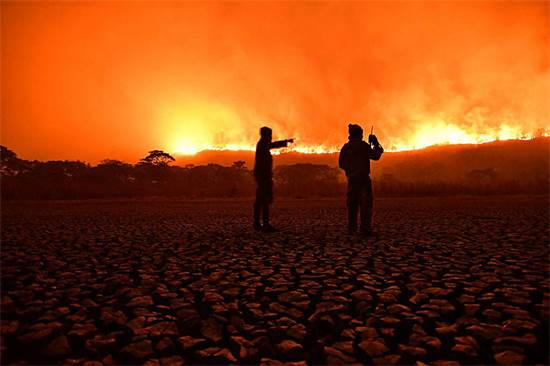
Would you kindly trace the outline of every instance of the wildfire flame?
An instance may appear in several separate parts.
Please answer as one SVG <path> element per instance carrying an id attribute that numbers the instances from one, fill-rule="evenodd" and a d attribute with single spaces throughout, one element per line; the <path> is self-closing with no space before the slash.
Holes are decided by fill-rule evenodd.
<path id="1" fill-rule="evenodd" d="M 229 108 L 222 105 L 218 105 L 201 101 L 193 101 L 178 108 L 166 109 L 171 112 L 158 115 L 162 125 L 168 126 L 164 132 L 169 143 L 167 147 L 168 151 L 181 155 L 194 155 L 202 151 L 254 151 L 257 138 L 258 131 L 245 129 L 240 117 Z M 414 150 L 436 145 L 457 144 L 477 144 L 500 140 L 524 140 L 542 136 L 550 136 L 550 129 L 544 128 L 534 132 L 526 132 L 521 126 L 505 123 L 495 128 L 489 129 L 482 123 L 477 125 L 483 126 L 480 131 L 453 123 L 440 118 L 419 117 L 415 119 L 417 128 L 405 138 L 392 137 L 391 132 L 380 129 L 379 140 L 386 150 L 392 152 Z M 293 152 L 308 154 L 322 154 L 338 152 L 345 141 L 345 128 L 340 145 L 332 143 L 316 144 L 309 143 L 306 138 L 297 137 L 295 143 L 286 148 L 274 150 L 274 154 Z M 275 128 L 276 138 L 281 136 L 292 137 L 291 133 L 287 134 L 284 130 L 279 134 L 280 129 Z"/>
<path id="2" fill-rule="evenodd" d="M 382 145 L 384 146 L 386 151 L 394 152 L 415 150 L 437 145 L 478 144 L 495 141 L 516 140 L 528 140 L 537 137 L 550 137 L 550 129 L 542 129 L 535 134 L 527 134 L 517 127 L 503 125 L 497 130 L 479 134 L 471 133 L 456 125 L 440 123 L 435 125 L 425 125 L 419 128 L 409 142 L 400 142 L 392 143 L 391 140 L 387 143 L 381 140 Z M 191 143 L 192 139 L 179 139 L 171 150 L 176 154 L 185 155 L 194 155 L 202 151 L 255 151 L 255 145 L 251 143 L 245 143 L 237 144 L 233 143 L 223 144 L 211 144 L 205 143 L 201 144 Z M 298 139 L 294 144 L 286 148 L 274 150 L 272 154 L 277 154 L 291 152 L 295 152 L 305 154 L 326 154 L 338 152 L 342 146 L 320 145 L 301 145 Z"/>

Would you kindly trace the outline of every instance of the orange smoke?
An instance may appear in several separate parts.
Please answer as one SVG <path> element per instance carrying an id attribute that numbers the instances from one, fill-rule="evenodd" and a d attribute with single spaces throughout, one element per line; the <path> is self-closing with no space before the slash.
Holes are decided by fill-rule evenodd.
<path id="1" fill-rule="evenodd" d="M 524 138 L 548 134 L 550 89 L 549 58 L 549 2 L 439 3 L 378 2 L 370 3 L 279 3 L 29 2 L 2 2 L 2 119 L 1 142 L 26 158 L 47 159 L 76 158 L 94 162 L 107 157 L 135 161 L 151 148 L 161 148 L 171 152 L 191 154 L 204 149 L 253 149 L 261 125 L 271 125 L 276 138 L 296 137 L 295 150 L 306 152 L 336 151 L 346 140 L 348 122 L 361 123 L 367 132 L 372 124 L 383 145 L 389 150 L 411 149 L 442 143 L 478 143 L 497 139 Z"/>

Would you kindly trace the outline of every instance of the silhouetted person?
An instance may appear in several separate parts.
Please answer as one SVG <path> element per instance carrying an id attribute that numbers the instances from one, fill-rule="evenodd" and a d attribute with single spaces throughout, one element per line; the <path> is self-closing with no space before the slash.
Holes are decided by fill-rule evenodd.
<path id="1" fill-rule="evenodd" d="M 254 230 L 275 231 L 269 222 L 269 206 L 273 200 L 272 160 L 271 149 L 285 147 L 294 140 L 292 139 L 272 142 L 272 130 L 268 127 L 262 127 L 260 130 L 260 139 L 257 144 L 256 149 L 254 169 L 254 176 L 257 184 L 256 199 L 254 205 Z M 263 217 L 263 226 L 260 222 L 260 213 Z"/>
<path id="2" fill-rule="evenodd" d="M 358 125 L 348 124 L 349 140 L 342 148 L 339 157 L 339 167 L 345 171 L 348 181 L 347 197 L 348 219 L 348 232 L 353 233 L 357 231 L 357 219 L 359 208 L 361 213 L 361 229 L 362 233 L 367 235 L 371 233 L 372 227 L 373 192 L 370 176 L 370 160 L 379 160 L 383 152 L 383 148 L 373 134 L 369 135 L 369 142 L 363 141 L 363 129 Z"/>

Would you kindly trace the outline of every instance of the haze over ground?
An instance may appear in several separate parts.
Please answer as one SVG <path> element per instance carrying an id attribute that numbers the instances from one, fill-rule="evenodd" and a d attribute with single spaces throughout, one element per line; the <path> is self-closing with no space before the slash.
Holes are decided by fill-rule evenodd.
<path id="1" fill-rule="evenodd" d="M 2 113 L 1 142 L 26 159 L 79 159 L 94 163 L 108 157 L 134 162 L 155 147 L 174 153 L 190 153 L 209 148 L 253 148 L 261 124 L 273 126 L 276 137 L 296 137 L 298 149 L 321 151 L 340 147 L 345 140 L 348 121 L 361 122 L 367 130 L 372 122 L 386 150 L 420 147 L 449 141 L 459 143 L 534 136 L 549 128 L 549 2 L 437 3 L 240 3 L 12 2 L 2 1 Z"/>

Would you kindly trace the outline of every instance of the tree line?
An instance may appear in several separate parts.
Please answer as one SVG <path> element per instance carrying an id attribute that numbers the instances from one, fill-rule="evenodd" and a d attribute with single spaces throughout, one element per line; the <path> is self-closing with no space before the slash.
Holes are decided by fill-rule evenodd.
<path id="1" fill-rule="evenodd" d="M 117 160 L 107 159 L 102 161 L 95 166 L 79 161 L 30 161 L 21 159 L 12 151 L 2 145 L 0 170 L 2 199 L 84 199 L 152 197 L 156 196 L 197 198 L 220 197 L 241 197 L 254 196 L 255 184 L 252 171 L 247 168 L 244 161 L 236 161 L 230 166 L 222 166 L 217 164 L 176 166 L 170 165 L 175 159 L 167 153 L 160 150 L 151 151 L 135 165 Z M 297 164 L 277 167 L 274 172 L 278 195 L 296 197 L 329 196 L 342 193 L 342 184 L 339 170 L 325 165 Z"/>
<path id="2" fill-rule="evenodd" d="M 230 166 L 222 166 L 217 164 L 176 166 L 171 164 L 176 160 L 163 150 L 152 150 L 135 165 L 117 160 L 106 159 L 94 166 L 80 161 L 42 161 L 21 159 L 10 149 L 0 145 L 1 196 L 3 200 L 38 200 L 161 197 L 210 198 L 250 197 L 254 195 L 255 185 L 253 174 L 243 161 L 236 161 Z M 499 181 L 497 173 L 490 169 L 478 171 L 472 170 L 462 182 L 427 181 L 423 182 L 405 182 L 391 174 L 382 174 L 373 181 L 378 196 L 404 196 L 429 195 L 548 193 L 548 184 L 544 182 L 528 185 L 520 181 Z M 345 177 L 339 169 L 326 165 L 304 163 L 277 166 L 274 170 L 275 193 L 277 197 L 307 198 L 312 197 L 344 197 L 346 190 Z"/>

